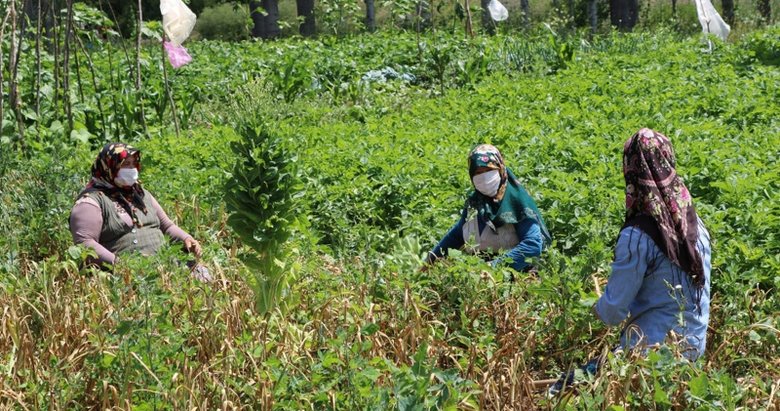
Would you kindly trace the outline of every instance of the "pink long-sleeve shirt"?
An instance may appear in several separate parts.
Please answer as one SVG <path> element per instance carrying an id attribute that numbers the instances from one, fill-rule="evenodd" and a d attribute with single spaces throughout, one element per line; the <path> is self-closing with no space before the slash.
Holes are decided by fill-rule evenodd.
<path id="1" fill-rule="evenodd" d="M 70 215 L 70 229 L 75 244 L 80 244 L 95 250 L 101 263 L 115 264 L 116 254 L 99 243 L 103 222 L 102 212 L 97 201 L 87 196 L 85 196 L 76 201 Z M 191 236 L 175 224 L 167 215 L 153 196 L 147 192 L 151 199 L 153 208 L 160 222 L 160 230 L 175 240 L 182 241 Z M 133 226 L 132 217 L 121 207 L 116 207 L 121 219 L 129 228 Z"/>

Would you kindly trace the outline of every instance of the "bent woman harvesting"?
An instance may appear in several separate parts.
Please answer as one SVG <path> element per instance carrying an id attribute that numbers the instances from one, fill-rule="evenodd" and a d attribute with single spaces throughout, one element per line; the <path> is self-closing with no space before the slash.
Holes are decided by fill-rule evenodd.
<path id="1" fill-rule="evenodd" d="M 498 149 L 492 145 L 482 144 L 473 149 L 468 157 L 469 175 L 475 190 L 468 197 L 459 220 L 429 254 L 427 260 L 429 264 L 447 255 L 449 249 L 460 249 L 468 243 L 475 243 L 475 249 L 466 251 L 477 251 L 485 257 L 490 259 L 493 266 L 506 262 L 518 272 L 531 269 L 527 258 L 539 256 L 546 245 L 552 241 L 536 204 L 509 168 L 505 166 L 504 160 Z"/>

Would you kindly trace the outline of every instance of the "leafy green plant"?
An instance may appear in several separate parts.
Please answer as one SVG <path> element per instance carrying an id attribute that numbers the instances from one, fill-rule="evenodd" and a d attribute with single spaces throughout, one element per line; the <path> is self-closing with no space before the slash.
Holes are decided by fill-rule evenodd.
<path id="1" fill-rule="evenodd" d="M 263 125 L 253 122 L 240 125 L 236 131 L 241 137 L 240 141 L 232 143 L 232 150 L 237 160 L 232 172 L 231 179 L 227 182 L 225 199 L 230 216 L 228 222 L 244 243 L 256 252 L 245 256 L 244 260 L 254 276 L 254 287 L 257 311 L 262 315 L 268 314 L 278 306 L 294 273 L 285 246 L 292 232 L 292 227 L 296 219 L 297 205 L 296 201 L 301 188 L 295 167 L 296 157 L 285 148 L 280 140 L 269 133 Z"/>
<path id="2" fill-rule="evenodd" d="M 476 390 L 473 382 L 463 379 L 454 370 L 446 371 L 437 369 L 429 364 L 427 356 L 428 345 L 423 344 L 418 349 L 413 358 L 413 363 L 410 367 L 406 366 L 398 368 L 393 373 L 394 382 L 393 389 L 397 410 L 452 410 L 456 409 L 469 410 L 480 409 L 475 400 Z"/>
<path id="3" fill-rule="evenodd" d="M 463 60 L 458 60 L 456 66 L 457 84 L 463 87 L 472 87 L 479 81 L 487 75 L 489 60 L 485 55 L 483 51 L 474 54 L 473 57 L 469 57 Z"/>
<path id="4" fill-rule="evenodd" d="M 549 63 L 549 69 L 552 74 L 559 70 L 567 68 L 567 67 L 574 58 L 574 48 L 570 43 L 551 27 L 547 26 L 550 32 L 548 35 L 548 44 L 553 52 L 553 58 Z"/>
<path id="5" fill-rule="evenodd" d="M 293 53 L 283 55 L 282 60 L 271 65 L 266 82 L 271 85 L 272 89 L 287 102 L 292 102 L 310 88 L 312 79 L 309 71 L 310 64 L 306 59 L 302 59 Z"/>
<path id="6" fill-rule="evenodd" d="M 444 95 L 445 85 L 445 76 L 453 59 L 454 50 L 451 45 L 437 43 L 427 49 L 425 62 L 432 72 L 434 79 L 438 82 L 440 93 Z"/>
<path id="7" fill-rule="evenodd" d="M 316 3 L 318 18 L 327 33 L 334 35 L 343 35 L 348 33 L 358 27 L 362 26 L 360 15 L 361 10 L 360 6 L 357 2 L 346 0 L 321 0 Z"/>

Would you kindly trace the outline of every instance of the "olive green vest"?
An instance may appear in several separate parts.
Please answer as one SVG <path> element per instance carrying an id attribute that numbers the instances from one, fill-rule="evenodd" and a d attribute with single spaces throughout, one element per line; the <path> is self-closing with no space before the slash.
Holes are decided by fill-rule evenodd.
<path id="1" fill-rule="evenodd" d="M 99 203 L 102 212 L 103 222 L 99 243 L 114 254 L 137 251 L 144 255 L 151 255 L 156 253 L 163 244 L 163 234 L 160 228 L 160 223 L 151 200 L 152 196 L 144 189 L 145 194 L 144 201 L 147 211 L 146 215 L 140 210 L 136 211 L 140 226 L 128 226 L 121 218 L 117 209 L 118 205 L 104 193 L 97 191 L 85 194 Z"/>

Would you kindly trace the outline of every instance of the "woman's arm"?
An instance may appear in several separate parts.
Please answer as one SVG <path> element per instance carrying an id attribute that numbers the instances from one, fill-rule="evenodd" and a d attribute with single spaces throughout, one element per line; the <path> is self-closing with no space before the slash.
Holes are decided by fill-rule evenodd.
<path id="1" fill-rule="evenodd" d="M 167 215 L 154 197 L 147 191 L 146 195 L 150 195 L 153 208 L 160 222 L 160 230 L 169 236 L 174 240 L 184 242 L 190 235 L 175 224 L 173 222 Z"/>
<path id="2" fill-rule="evenodd" d="M 518 238 L 520 239 L 519 243 L 512 249 L 507 252 L 502 256 L 492 261 L 491 265 L 495 267 L 502 262 L 511 260 L 510 266 L 517 271 L 521 271 L 529 265 L 525 259 L 529 257 L 536 257 L 540 255 L 544 247 L 544 242 L 539 225 L 532 218 L 527 218 L 515 225 Z"/>
<path id="3" fill-rule="evenodd" d="M 102 213 L 99 205 L 95 200 L 85 197 L 76 202 L 71 212 L 69 223 L 72 236 L 75 244 L 79 244 L 94 249 L 96 252 L 100 263 L 115 264 L 116 255 L 104 247 L 99 242 L 103 221 Z"/>
<path id="4" fill-rule="evenodd" d="M 620 324 L 629 314 L 628 308 L 635 298 L 642 285 L 644 277 L 648 267 L 647 258 L 651 244 L 648 236 L 638 228 L 629 227 L 622 230 L 619 236 L 615 252 L 615 259 L 612 265 L 612 271 L 605 290 L 597 302 L 594 308 L 597 315 L 605 324 L 612 326 Z"/>
<path id="5" fill-rule="evenodd" d="M 427 262 L 430 263 L 447 255 L 449 250 L 450 249 L 458 249 L 465 244 L 463 237 L 463 226 L 465 222 L 464 218 L 462 216 L 459 221 L 454 225 L 428 255 Z"/>

